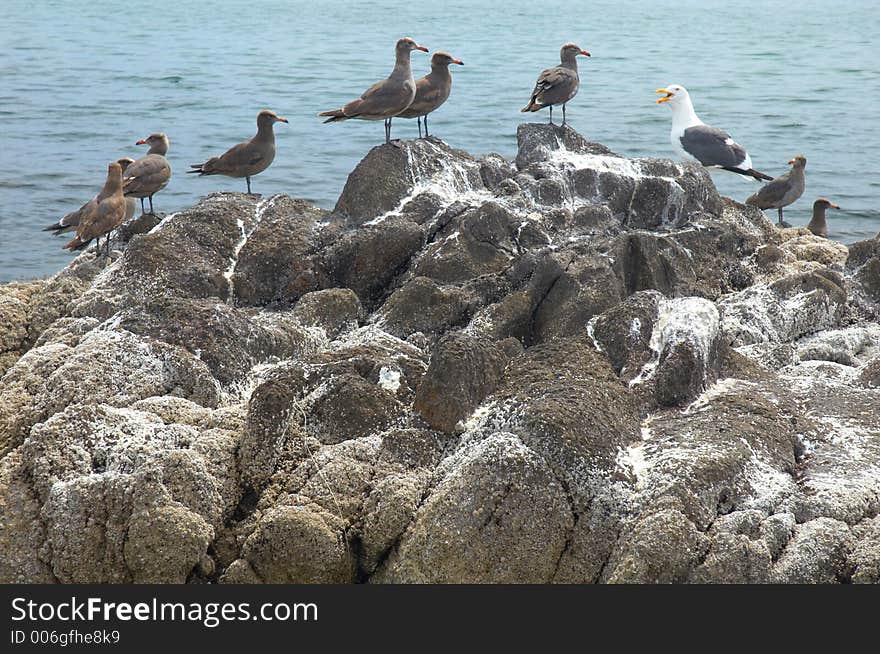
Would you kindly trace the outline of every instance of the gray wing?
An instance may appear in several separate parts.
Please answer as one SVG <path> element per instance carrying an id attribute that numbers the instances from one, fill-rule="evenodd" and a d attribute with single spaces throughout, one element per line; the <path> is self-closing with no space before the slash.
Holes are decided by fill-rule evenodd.
<path id="1" fill-rule="evenodd" d="M 746 203 L 761 208 L 772 208 L 778 206 L 792 189 L 788 173 L 786 173 L 768 183 L 754 194 L 747 198 Z"/>
<path id="2" fill-rule="evenodd" d="M 732 139 L 728 133 L 723 130 L 706 125 L 700 125 L 686 129 L 680 139 L 683 149 L 694 157 L 705 166 L 737 167 L 744 162 L 747 156 L 746 150 Z"/>
<path id="3" fill-rule="evenodd" d="M 413 86 L 390 79 L 386 79 L 373 85 L 364 92 L 359 99 L 351 102 L 343 107 L 344 116 L 353 117 L 362 115 L 369 116 L 393 116 L 407 108 L 413 99 L 415 90 Z"/>
<path id="4" fill-rule="evenodd" d="M 96 210 L 98 202 L 98 196 L 96 196 L 76 210 L 65 215 L 58 223 L 58 227 L 62 228 L 66 231 L 79 225 L 83 217 L 87 216 Z"/>
<path id="5" fill-rule="evenodd" d="M 565 102 L 573 97 L 577 90 L 579 80 L 575 72 L 562 66 L 558 66 L 542 71 L 532 92 L 532 98 L 537 100 L 542 104 L 557 104 Z"/>
<path id="6" fill-rule="evenodd" d="M 408 118 L 425 115 L 435 110 L 445 102 L 448 98 L 450 89 L 448 85 L 442 85 L 432 84 L 426 76 L 416 81 L 416 95 L 411 105 L 403 112 L 398 116 Z"/>
<path id="7" fill-rule="evenodd" d="M 270 148 L 260 146 L 264 144 L 248 141 L 237 144 L 220 156 L 212 158 L 204 163 L 200 172 L 207 175 L 216 174 L 235 175 L 241 173 L 246 173 L 263 162 L 272 161 L 269 158 Z"/>
<path id="8" fill-rule="evenodd" d="M 153 154 L 144 157 L 129 165 L 125 172 L 124 189 L 125 194 L 132 194 L 141 193 L 152 194 L 165 187 L 171 175 L 170 166 L 164 156 Z"/>

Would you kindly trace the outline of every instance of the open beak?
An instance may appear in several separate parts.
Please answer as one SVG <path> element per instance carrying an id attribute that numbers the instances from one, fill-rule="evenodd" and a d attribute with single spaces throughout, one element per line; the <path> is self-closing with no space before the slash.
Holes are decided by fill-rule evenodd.
<path id="1" fill-rule="evenodd" d="M 455 64 L 464 66 L 464 62 L 458 59 L 453 59 L 452 63 Z"/>
<path id="2" fill-rule="evenodd" d="M 655 93 L 665 93 L 665 96 L 657 100 L 657 104 L 661 104 L 666 102 L 670 100 L 674 95 L 673 93 L 664 88 L 660 88 L 655 91 Z"/>
<path id="3" fill-rule="evenodd" d="M 585 50 L 581 50 L 579 54 L 589 57 L 591 56 L 589 52 Z"/>
<path id="4" fill-rule="evenodd" d="M 147 143 L 146 139 L 141 139 L 136 142 L 136 145 L 142 145 Z"/>
<path id="5" fill-rule="evenodd" d="M 417 44 L 416 49 L 424 52 L 427 53 L 429 52 L 428 48 L 425 47 Z"/>

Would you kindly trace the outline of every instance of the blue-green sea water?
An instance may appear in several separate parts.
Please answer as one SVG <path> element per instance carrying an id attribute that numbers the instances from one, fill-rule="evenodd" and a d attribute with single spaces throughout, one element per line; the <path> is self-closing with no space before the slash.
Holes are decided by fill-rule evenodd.
<path id="1" fill-rule="evenodd" d="M 560 44 L 571 39 L 593 53 L 581 63 L 581 91 L 568 107 L 569 122 L 581 133 L 629 156 L 671 156 L 669 108 L 655 104 L 654 89 L 674 82 L 687 86 L 702 120 L 726 129 L 751 152 L 755 168 L 778 176 L 795 153 L 807 155 L 807 192 L 785 215 L 792 224 L 806 224 L 813 198 L 827 196 L 846 210 L 831 214 L 831 236 L 846 243 L 873 236 L 880 230 L 880 69 L 876 52 L 880 13 L 876 0 L 809 0 L 748 3 L 713 0 L 607 1 L 510 0 L 506 2 L 242 1 L 187 2 L 164 0 L 145 2 L 2 0 L 0 14 L 0 281 L 49 275 L 71 260 L 61 240 L 39 230 L 99 191 L 109 160 L 144 153 L 134 142 L 157 130 L 169 134 L 174 179 L 155 199 L 157 211 L 178 211 L 214 190 L 244 190 L 244 180 L 183 175 L 185 168 L 253 135 L 257 110 L 270 107 L 291 121 L 277 127 L 277 156 L 272 167 L 253 180 L 256 193 L 282 192 L 332 208 L 350 170 L 371 146 L 383 141 L 382 123 L 322 124 L 315 113 L 339 106 L 391 71 L 394 40 L 407 34 L 432 49 L 448 50 L 467 64 L 455 70 L 452 97 L 432 118 L 432 131 L 454 146 L 476 153 L 515 154 L 517 124 L 547 116 L 520 113 L 540 69 L 557 63 Z M 723 193 L 742 200 L 758 185 L 721 173 L 714 178 Z M 415 121 L 395 120 L 394 137 L 416 136 Z M 412 58 L 417 77 L 428 70 L 429 56 L 416 51 Z"/>

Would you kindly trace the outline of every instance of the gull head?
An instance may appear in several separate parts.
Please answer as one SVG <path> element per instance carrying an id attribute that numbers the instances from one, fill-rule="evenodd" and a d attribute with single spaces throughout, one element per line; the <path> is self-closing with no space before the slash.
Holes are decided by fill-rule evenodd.
<path id="1" fill-rule="evenodd" d="M 657 104 L 669 103 L 671 108 L 690 101 L 689 95 L 686 88 L 678 84 L 672 84 L 666 87 L 658 89 L 654 92 L 666 94 L 657 100 Z"/>

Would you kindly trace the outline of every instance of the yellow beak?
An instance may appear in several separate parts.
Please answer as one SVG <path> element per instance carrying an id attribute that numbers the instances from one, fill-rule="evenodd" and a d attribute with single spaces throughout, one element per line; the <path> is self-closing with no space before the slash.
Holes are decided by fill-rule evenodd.
<path id="1" fill-rule="evenodd" d="M 661 104 L 668 101 L 673 97 L 673 93 L 664 88 L 660 88 L 655 91 L 655 93 L 665 93 L 665 96 L 657 100 L 657 104 Z"/>

